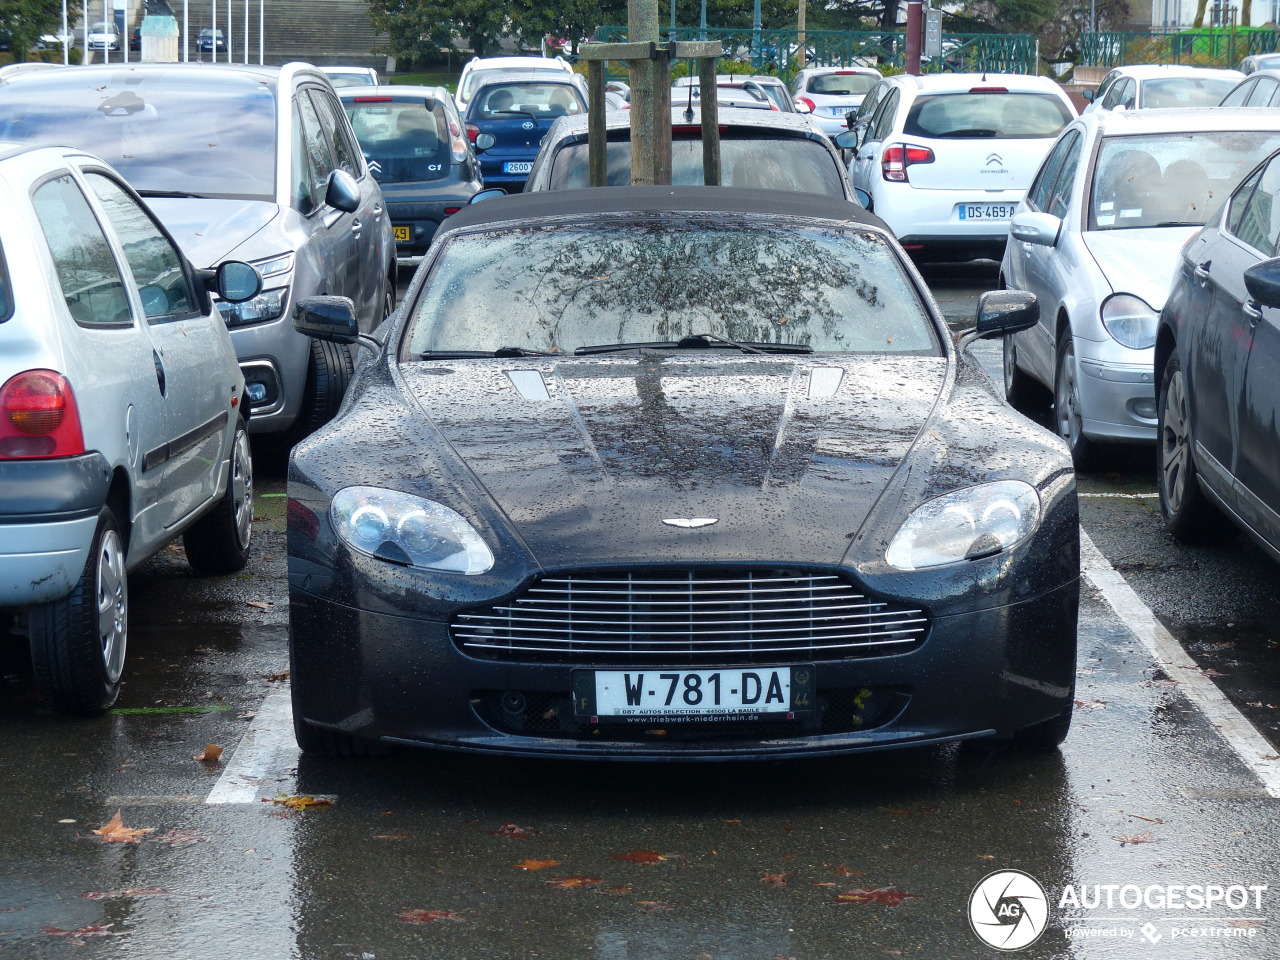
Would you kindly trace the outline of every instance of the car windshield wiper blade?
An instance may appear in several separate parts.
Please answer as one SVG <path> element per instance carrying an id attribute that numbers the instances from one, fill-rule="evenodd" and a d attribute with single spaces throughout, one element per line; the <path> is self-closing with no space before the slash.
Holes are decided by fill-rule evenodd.
<path id="1" fill-rule="evenodd" d="M 677 341 L 667 341 L 603 344 L 577 347 L 574 351 L 574 355 L 585 355 L 648 349 L 703 349 L 719 344 L 738 349 L 747 353 L 787 353 L 806 354 L 814 352 L 810 344 L 787 344 L 764 342 L 741 342 L 710 333 L 701 333 L 686 336 Z"/>
<path id="2" fill-rule="evenodd" d="M 146 190 L 139 190 L 138 194 L 145 198 L 175 198 L 198 199 L 209 199 L 204 195 L 180 191 Z"/>
<path id="3" fill-rule="evenodd" d="M 469 359 L 492 358 L 509 358 L 535 356 L 562 356 L 558 353 L 531 349 L 515 346 L 503 346 L 493 350 L 429 350 L 423 351 L 417 355 L 418 359 Z"/>

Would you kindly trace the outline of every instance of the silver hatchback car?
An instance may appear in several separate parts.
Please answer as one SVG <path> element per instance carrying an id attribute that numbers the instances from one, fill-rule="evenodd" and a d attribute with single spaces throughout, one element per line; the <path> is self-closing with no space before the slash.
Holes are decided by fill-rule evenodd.
<path id="1" fill-rule="evenodd" d="M 198 573 L 227 573 L 243 567 L 248 555 L 253 507 L 252 463 L 244 416 L 248 393 L 230 339 L 210 295 L 214 291 L 226 302 L 250 301 L 261 289 L 261 278 L 246 262 L 227 261 L 211 271 L 193 268 L 158 221 L 114 170 L 97 158 L 66 148 L 0 144 L 0 387 L 0 636 L 26 636 L 39 689 L 49 706 L 63 712 L 89 714 L 109 708 L 119 691 L 127 638 L 128 608 L 127 572 L 181 535 L 191 567 Z"/>
<path id="2" fill-rule="evenodd" d="M 299 335 L 289 322 L 297 300 L 318 294 L 350 297 L 366 332 L 391 312 L 395 293 L 395 247 L 381 189 L 367 168 L 351 127 L 330 83 L 317 68 L 297 62 L 280 67 L 151 63 L 101 65 L 23 73 L 0 86 L 0 139 L 74 144 L 109 161 L 138 190 L 197 266 L 206 267 L 232 255 L 256 265 L 265 283 L 261 294 L 242 305 L 219 304 L 245 373 L 253 416 L 250 430 L 298 439 L 336 414 L 353 368 L 348 350 Z"/>

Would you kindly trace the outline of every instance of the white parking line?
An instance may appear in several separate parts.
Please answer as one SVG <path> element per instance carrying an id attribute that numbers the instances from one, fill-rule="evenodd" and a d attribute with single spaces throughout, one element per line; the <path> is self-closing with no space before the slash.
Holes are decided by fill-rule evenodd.
<path id="1" fill-rule="evenodd" d="M 1270 744 L 1218 689 L 1210 677 L 1206 676 L 1124 579 L 1103 556 L 1082 528 L 1081 533 L 1081 570 L 1128 628 L 1143 644 L 1154 661 L 1163 668 L 1259 780 L 1269 796 L 1280 799 L 1280 759 Z"/>
<path id="2" fill-rule="evenodd" d="M 205 802 L 209 804 L 235 804 L 252 803 L 259 799 L 259 790 L 265 783 L 271 796 L 280 792 L 281 782 L 290 780 L 299 758 L 299 752 L 294 742 L 289 687 L 282 685 L 275 687 L 269 692 Z"/>
<path id="3" fill-rule="evenodd" d="M 1156 499 L 1160 496 L 1157 492 L 1145 493 L 1102 492 L 1079 492 L 1077 497 L 1084 498 L 1114 498 L 1137 499 Z"/>

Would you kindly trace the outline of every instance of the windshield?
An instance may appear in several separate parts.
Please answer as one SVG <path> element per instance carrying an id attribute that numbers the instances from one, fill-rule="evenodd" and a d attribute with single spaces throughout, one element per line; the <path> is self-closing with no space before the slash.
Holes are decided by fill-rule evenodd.
<path id="1" fill-rule="evenodd" d="M 722 185 L 821 194 L 845 198 L 842 171 L 824 146 L 809 139 L 735 135 L 724 130 L 721 141 Z M 588 145 L 583 142 L 567 144 L 555 154 L 548 187 L 554 190 L 588 187 Z M 673 185 L 700 185 L 704 183 L 701 134 L 695 138 L 686 136 L 674 140 L 672 145 Z M 629 140 L 611 140 L 608 144 L 608 186 L 623 186 L 631 183 L 631 150 Z"/>
<path id="2" fill-rule="evenodd" d="M 517 68 L 512 67 L 481 69 L 471 71 L 464 80 L 457 95 L 463 100 L 468 100 L 476 89 L 483 84 L 505 75 L 509 76 L 514 73 L 526 74 L 533 73 L 546 73 L 551 75 L 565 77 L 569 72 L 559 67 L 553 68 L 534 66 L 521 66 Z"/>
<path id="3" fill-rule="evenodd" d="M 449 120 L 442 103 L 429 99 L 390 102 L 386 99 L 363 102 L 357 99 L 343 102 L 371 172 L 380 183 L 398 183 L 440 179 L 448 173 L 450 162 L 450 143 Z"/>
<path id="4" fill-rule="evenodd" d="M 1226 78 L 1171 77 L 1146 80 L 1143 84 L 1141 107 L 1149 109 L 1184 107 L 1207 107 L 1219 105 L 1224 97 L 1230 92 L 1238 81 L 1240 77 Z"/>
<path id="5" fill-rule="evenodd" d="M 202 71 L 143 72 L 121 69 L 104 82 L 104 73 L 90 71 L 92 79 L 81 79 L 80 70 L 47 71 L 17 79 L 0 100 L 0 140 L 52 142 L 73 145 L 101 157 L 120 171 L 143 194 L 169 194 L 272 201 L 275 195 L 276 101 L 272 87 L 251 78 L 217 74 L 217 82 Z"/>
<path id="6" fill-rule="evenodd" d="M 1089 230 L 1103 230 L 1170 225 L 1204 225 L 1248 171 L 1280 145 L 1280 131 L 1204 131 L 1142 136 L 1115 136 L 1102 139 L 1093 178 L 1093 191 L 1089 211 Z"/>
<path id="7" fill-rule="evenodd" d="M 814 76 L 809 79 L 807 87 L 809 93 L 828 95 L 865 95 L 880 78 L 878 74 L 873 75 L 852 73 L 833 73 Z"/>
<path id="8" fill-rule="evenodd" d="M 468 119 L 493 118 L 515 120 L 523 118 L 545 118 L 586 113 L 586 104 L 580 92 L 571 84 L 556 82 L 527 82 L 493 83 L 477 89 L 474 100 L 468 105 Z"/>
<path id="9" fill-rule="evenodd" d="M 817 352 L 942 355 L 929 316 L 897 257 L 882 237 L 853 228 L 827 228 L 722 215 L 715 221 L 698 218 L 676 219 L 669 215 L 663 220 L 622 218 L 532 227 L 508 226 L 448 237 L 436 259 L 412 314 L 401 355 L 408 360 L 432 351 L 493 351 L 504 347 L 564 354 L 591 345 L 678 340 L 701 333 L 748 343 L 806 346 Z"/>
<path id="10" fill-rule="evenodd" d="M 1013 93 L 997 89 L 989 91 L 939 94 L 919 97 L 913 102 L 904 125 L 903 134 L 929 138 L 980 139 L 994 138 L 1011 139 L 1055 137 L 1072 116 L 1067 104 L 1053 94 Z"/>

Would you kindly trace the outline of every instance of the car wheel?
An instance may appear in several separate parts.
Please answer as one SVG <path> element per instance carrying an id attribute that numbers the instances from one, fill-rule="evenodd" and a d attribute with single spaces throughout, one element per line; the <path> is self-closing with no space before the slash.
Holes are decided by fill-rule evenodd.
<path id="1" fill-rule="evenodd" d="M 1073 340 L 1070 328 L 1065 328 L 1058 341 L 1056 352 L 1056 369 L 1054 395 L 1054 419 L 1057 432 L 1068 443 L 1076 469 L 1088 469 L 1094 458 L 1094 444 L 1083 434 L 1076 360 Z"/>
<path id="2" fill-rule="evenodd" d="M 397 281 L 394 269 L 388 280 L 387 290 L 385 294 L 381 320 L 384 321 L 394 312 L 396 304 L 396 285 Z"/>
<path id="3" fill-rule="evenodd" d="M 351 356 L 345 346 L 326 341 L 311 340 L 311 355 L 302 407 L 293 429 L 293 440 L 299 440 L 320 428 L 335 416 L 351 379 L 353 368 Z"/>
<path id="4" fill-rule="evenodd" d="M 1017 365 L 1017 346 L 1013 336 L 1004 336 L 1003 341 L 1003 381 L 1005 398 L 1017 411 L 1026 412 L 1044 401 L 1045 391 L 1041 385 Z"/>
<path id="5" fill-rule="evenodd" d="M 89 556 L 77 583 L 66 597 L 30 608 L 27 615 L 28 634 L 34 677 L 42 698 L 51 709 L 67 714 L 92 715 L 106 711 L 118 697 L 127 644 L 128 592 L 124 545 L 114 513 L 105 506 L 100 513 Z"/>
<path id="6" fill-rule="evenodd" d="M 1073 707 L 1068 707 L 1063 713 L 1046 721 L 1023 728 L 1015 732 L 1012 745 L 1017 749 L 1030 750 L 1048 750 L 1057 748 L 1065 741 L 1070 731 L 1072 720 Z"/>
<path id="7" fill-rule="evenodd" d="M 230 455 L 226 489 L 213 508 L 191 526 L 183 535 L 183 545 L 190 567 L 201 576 L 226 574 L 241 570 L 247 563 L 251 538 L 254 502 L 252 455 L 247 431 L 243 418 L 238 417 Z"/>
<path id="8" fill-rule="evenodd" d="M 1159 501 L 1166 528 L 1176 539 L 1189 544 L 1210 542 L 1228 538 L 1235 534 L 1235 528 L 1206 496 L 1200 487 L 1194 462 L 1192 433 L 1186 389 L 1186 378 L 1181 368 L 1180 356 L 1175 349 L 1167 362 L 1160 383 L 1157 408 L 1157 478 Z"/>

